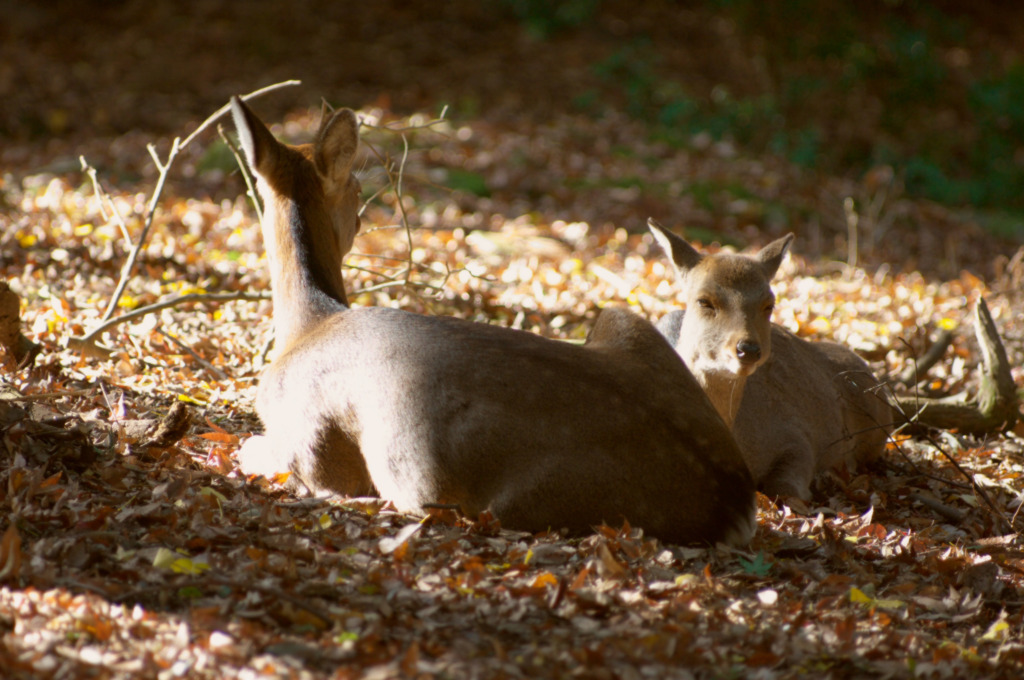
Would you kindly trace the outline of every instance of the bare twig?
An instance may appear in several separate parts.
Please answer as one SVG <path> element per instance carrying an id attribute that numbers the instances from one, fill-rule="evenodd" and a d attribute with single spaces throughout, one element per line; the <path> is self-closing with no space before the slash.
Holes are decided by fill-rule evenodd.
<path id="1" fill-rule="evenodd" d="M 966 513 L 946 505 L 937 500 L 923 494 L 914 492 L 910 494 L 910 498 L 920 503 L 933 510 L 947 519 L 955 523 L 959 523 L 966 517 Z"/>
<path id="2" fill-rule="evenodd" d="M 205 368 L 221 379 L 228 379 L 227 374 L 204 359 L 190 347 L 172 334 L 160 328 L 155 328 L 159 334 L 168 339 L 178 347 L 187 353 Z"/>
<path id="3" fill-rule="evenodd" d="M 407 137 L 402 132 L 401 137 L 403 144 L 403 152 L 397 173 L 393 169 L 392 163 L 387 158 L 383 157 L 375 147 L 368 145 L 377 157 L 388 176 L 388 180 L 394 191 L 401 227 L 404 231 L 406 237 L 408 257 L 405 261 L 406 265 L 402 277 L 407 285 L 410 281 L 414 264 L 412 260 L 413 245 L 411 228 L 403 199 L 402 182 L 409 149 Z"/>
<path id="4" fill-rule="evenodd" d="M 129 281 L 139 254 L 144 246 L 154 221 L 157 204 L 162 194 L 170 168 L 180 149 L 179 138 L 174 138 L 166 163 L 162 164 L 157 156 L 152 144 L 147 146 L 160 172 L 155 189 L 146 210 L 146 216 L 143 228 L 136 243 L 132 245 L 127 260 L 121 270 L 121 277 L 113 295 L 102 318 L 104 322 L 112 317 L 119 301 Z M 91 332 L 86 338 L 94 337 Z"/>
<path id="5" fill-rule="evenodd" d="M 222 302 L 239 300 L 258 301 L 271 299 L 270 294 L 266 293 L 237 292 L 235 293 L 193 293 L 169 298 L 153 304 L 138 308 L 112 319 L 108 320 L 95 328 L 82 338 L 70 338 L 69 347 L 80 351 L 97 350 L 102 354 L 109 354 L 109 350 L 97 347 L 95 340 L 99 335 L 109 329 L 132 320 L 163 309 L 191 302 Z"/>
<path id="6" fill-rule="evenodd" d="M 909 413 L 913 414 L 907 421 L 928 427 L 945 430 L 957 429 L 963 432 L 981 434 L 1008 429 L 1017 422 L 1019 415 L 1019 402 L 1005 349 L 984 299 L 979 299 L 974 310 L 975 332 L 983 358 L 979 369 L 981 381 L 979 392 L 975 399 L 966 401 L 953 398 L 931 399 L 916 396 L 908 397 L 897 397 L 891 400 L 895 410 L 905 416 Z"/>
<path id="7" fill-rule="evenodd" d="M 908 386 L 917 384 L 931 368 L 941 359 L 952 342 L 953 338 L 952 332 L 946 329 L 942 329 L 936 339 L 918 359 L 912 361 L 898 377 L 899 382 Z"/>
<path id="8" fill-rule="evenodd" d="M 225 104 L 213 114 L 208 117 L 203 123 L 180 144 L 181 148 L 184 148 L 211 125 L 225 115 L 230 109 L 230 104 Z M 300 80 L 293 79 L 270 85 L 245 95 L 241 95 L 240 99 L 246 102 L 250 100 L 280 89 L 301 84 Z"/>
<path id="9" fill-rule="evenodd" d="M 55 400 L 67 397 L 91 395 L 95 390 L 92 388 L 86 389 L 64 390 L 53 392 L 22 395 L 8 399 L 7 397 L 0 397 L 0 400 L 25 402 L 44 401 Z"/>
<path id="10" fill-rule="evenodd" d="M 398 127 L 372 125 L 365 123 L 360 124 L 371 129 L 400 134 L 403 146 L 403 151 L 396 171 L 391 160 L 372 144 L 365 144 L 379 161 L 386 174 L 395 196 L 400 223 L 399 228 L 404 230 L 408 252 L 404 270 L 396 279 L 401 278 L 405 285 L 412 285 L 411 277 L 415 264 L 412 260 L 413 245 L 412 230 L 404 202 L 403 185 L 405 167 L 409 153 L 409 144 L 406 132 L 423 129 L 428 129 L 443 122 L 448 107 L 444 107 L 439 117 L 423 124 Z"/>
<path id="11" fill-rule="evenodd" d="M 259 198 L 248 164 L 242 160 L 242 156 L 236 144 L 225 133 L 222 126 L 218 125 L 218 134 L 232 153 L 246 185 L 248 195 L 256 213 L 258 222 L 262 225 L 262 209 Z"/>
<path id="12" fill-rule="evenodd" d="M 1013 525 L 1000 508 L 996 505 L 985 491 L 976 482 L 974 476 L 967 471 L 957 462 L 953 456 L 932 437 L 929 436 L 924 438 L 961 474 L 967 479 L 976 495 L 981 499 L 1002 522 L 1005 530 L 1014 531 Z"/>
<path id="13" fill-rule="evenodd" d="M 125 241 L 131 244 L 132 240 L 123 217 L 98 180 L 96 169 L 87 162 L 84 156 L 79 156 L 79 158 L 82 169 L 89 177 L 95 193 L 99 199 L 101 216 L 106 220 L 113 219 L 117 224 Z M 108 204 L 110 211 L 109 216 L 107 210 Z"/>
<path id="14" fill-rule="evenodd" d="M 146 215 L 143 228 L 136 242 L 131 246 L 127 261 L 122 268 L 120 279 L 110 300 L 99 326 L 80 338 L 73 338 L 73 344 L 85 351 L 96 348 L 95 340 L 106 327 L 105 323 L 110 321 L 133 273 L 136 261 L 146 242 L 154 221 L 157 206 L 166 184 L 170 169 L 181 150 L 229 110 L 229 105 L 225 105 L 207 119 L 190 135 L 183 141 L 176 137 L 173 141 L 166 160 L 161 160 L 153 145 L 149 144 L 147 148 L 159 172 L 157 183 L 146 209 Z M 248 100 L 266 93 L 285 87 L 299 84 L 299 80 L 291 80 L 269 86 L 243 96 L 242 100 Z M 83 168 L 89 167 L 82 157 Z M 95 187 L 99 186 L 98 182 L 94 182 Z"/>
<path id="15" fill-rule="evenodd" d="M 401 133 L 432 128 L 446 121 L 447 106 L 444 106 L 437 118 L 431 120 L 424 123 L 419 123 L 411 125 L 397 126 L 389 124 L 383 125 L 374 125 L 361 121 L 361 125 L 371 129 L 389 132 Z"/>
<path id="16" fill-rule="evenodd" d="M 859 216 L 856 211 L 854 201 L 852 197 L 845 197 L 843 205 L 846 220 L 848 236 L 848 255 L 847 264 L 850 269 L 856 268 L 858 261 L 859 244 L 858 243 L 858 230 Z"/>
<path id="17" fill-rule="evenodd" d="M 360 289 L 359 293 L 366 293 L 398 287 L 407 287 L 411 289 L 420 288 L 433 291 L 439 291 L 443 289 L 443 283 L 439 285 L 418 281 L 409 281 L 402 279 L 390 279 L 384 282 Z"/>

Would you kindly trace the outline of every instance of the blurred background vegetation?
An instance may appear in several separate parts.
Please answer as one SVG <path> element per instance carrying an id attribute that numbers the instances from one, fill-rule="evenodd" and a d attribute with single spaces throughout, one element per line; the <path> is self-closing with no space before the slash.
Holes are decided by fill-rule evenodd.
<path id="1" fill-rule="evenodd" d="M 748 154 L 775 154 L 811 171 L 859 179 L 889 172 L 908 195 L 971 211 L 988 231 L 1017 241 L 1024 235 L 1024 3 L 903 0 L 649 0 L 452 0 L 447 2 L 314 0 L 272 1 L 53 0 L 44 4 L 0 0 L 0 143 L 0 161 L 11 168 L 31 158 L 11 145 L 122 135 L 132 129 L 181 131 L 183 120 L 200 119 L 233 94 L 286 78 L 302 78 L 306 106 L 316 106 L 320 96 L 351 106 L 383 105 L 398 113 L 449 108 L 451 117 L 506 122 L 566 113 L 597 116 L 618 110 L 647 123 L 651 138 L 682 147 L 725 141 Z M 291 94 L 263 104 L 270 119 L 297 104 Z"/>
<path id="2" fill-rule="evenodd" d="M 710 0 L 698 3 L 674 3 L 678 9 L 706 14 L 709 31 L 729 33 L 737 66 L 748 66 L 713 77 L 714 68 L 697 75 L 679 70 L 661 47 L 672 42 L 671 36 L 636 31 L 591 66 L 604 88 L 578 94 L 575 102 L 582 110 L 597 111 L 613 102 L 656 126 L 652 133 L 684 144 L 702 132 L 717 140 L 730 139 L 752 151 L 779 154 L 800 165 L 836 173 L 865 172 L 877 166 L 890 166 L 903 176 L 909 193 L 952 205 L 969 205 L 1018 212 L 1024 209 L 1024 68 L 1019 46 L 1024 30 L 1014 3 L 920 2 L 901 0 L 854 2 L 799 0 Z M 567 0 L 558 4 L 535 0 L 501 0 L 529 32 L 542 41 L 562 31 L 578 30 L 599 20 L 603 0 Z M 1021 232 L 1022 226 L 1009 219 L 1002 226 Z"/>

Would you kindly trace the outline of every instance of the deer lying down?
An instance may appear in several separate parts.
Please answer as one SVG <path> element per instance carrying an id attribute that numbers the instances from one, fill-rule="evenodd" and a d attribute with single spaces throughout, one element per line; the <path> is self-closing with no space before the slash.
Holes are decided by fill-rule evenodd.
<path id="1" fill-rule="evenodd" d="M 878 391 L 878 383 L 863 360 L 847 348 L 828 342 L 808 342 L 769 321 L 776 300 L 770 286 L 792 239 L 792 234 L 771 243 L 752 256 L 729 254 L 701 255 L 684 240 L 649 219 L 652 234 L 671 259 L 683 288 L 687 309 L 670 312 L 656 325 L 691 369 L 726 423 L 730 425 L 760 490 L 770 496 L 785 495 L 810 499 L 812 479 L 819 473 L 844 465 L 850 468 L 881 455 L 892 419 L 890 407 Z"/>
<path id="2" fill-rule="evenodd" d="M 247 440 L 238 457 L 243 472 L 264 475 L 287 471 L 298 490 L 318 494 L 365 494 L 374 488 L 401 511 L 418 512 L 427 504 L 454 504 L 471 518 L 488 509 L 505 527 L 531 531 L 563 528 L 582 533 L 601 523 L 629 522 L 667 541 L 747 543 L 754 529 L 754 486 L 734 439 L 690 373 L 652 325 L 626 310 L 610 309 L 601 314 L 585 346 L 580 347 L 519 331 L 449 318 L 429 317 L 387 308 L 348 308 L 340 270 L 359 227 L 359 184 L 350 172 L 358 141 L 356 116 L 347 108 L 325 116 L 312 145 L 281 145 L 244 103 L 234 97 L 231 113 L 265 205 L 262 230 L 271 271 L 277 358 L 261 375 L 256 405 L 266 433 Z"/>

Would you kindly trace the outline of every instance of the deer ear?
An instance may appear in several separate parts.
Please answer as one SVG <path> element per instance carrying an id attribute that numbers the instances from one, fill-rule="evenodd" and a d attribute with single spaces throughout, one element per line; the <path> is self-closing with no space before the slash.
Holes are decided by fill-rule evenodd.
<path id="1" fill-rule="evenodd" d="M 336 183 L 346 179 L 353 163 L 358 145 L 358 119 L 352 109 L 344 108 L 336 111 L 328 117 L 324 116 L 314 144 L 314 160 L 317 170 L 324 177 Z"/>
<path id="2" fill-rule="evenodd" d="M 773 278 L 777 272 L 788 249 L 794 237 L 795 236 L 791 233 L 766 245 L 757 253 L 756 258 L 761 264 L 769 280 Z"/>
<path id="3" fill-rule="evenodd" d="M 653 219 L 649 217 L 648 226 L 656 241 L 672 262 L 678 275 L 682 276 L 695 267 L 705 258 L 682 238 L 666 229 Z"/>
<path id="4" fill-rule="evenodd" d="M 279 144 L 270 131 L 241 99 L 233 95 L 230 101 L 232 117 L 239 136 L 239 140 L 250 168 L 254 171 L 263 174 L 262 169 L 269 158 L 276 150 Z"/>

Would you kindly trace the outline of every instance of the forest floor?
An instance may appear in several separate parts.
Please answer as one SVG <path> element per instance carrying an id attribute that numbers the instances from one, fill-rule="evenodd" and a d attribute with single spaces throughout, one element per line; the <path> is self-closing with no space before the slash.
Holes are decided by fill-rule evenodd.
<path id="1" fill-rule="evenodd" d="M 709 249 L 754 247 L 792 230 L 798 237 L 774 284 L 779 301 L 773 320 L 803 337 L 846 343 L 893 385 L 945 328 L 954 332 L 952 348 L 912 389 L 928 396 L 978 393 L 981 359 L 971 324 L 974 303 L 984 298 L 1004 339 L 1017 389 L 1024 387 L 1024 253 L 1019 239 L 992 234 L 972 212 L 912 196 L 886 166 L 859 174 L 820 171 L 700 133 L 682 145 L 653 133 L 650 122 L 609 109 L 596 116 L 556 102 L 591 90 L 599 40 L 570 31 L 541 41 L 471 3 L 453 3 L 434 16 L 415 3 L 364 3 L 348 23 L 263 2 L 243 33 L 237 5 L 209 1 L 186 17 L 160 2 L 97 3 L 87 15 L 71 3 L 56 3 L 66 21 L 20 6 L 7 28 L 34 59 L 11 62 L 11 40 L 1 40 L 0 277 L 18 294 L 24 334 L 42 349 L 29 368 L 6 367 L 0 385 L 0 675 L 7 677 L 593 677 L 1021 677 L 1024 663 L 1024 426 L 977 437 L 949 430 L 896 435 L 878 465 L 824 480 L 813 502 L 759 500 L 758 531 L 746 550 L 664 544 L 631 527 L 600 527 L 584 539 L 510 532 L 487 520 L 433 510 L 426 518 L 399 514 L 380 499 L 308 500 L 237 472 L 234 457 L 240 443 L 260 428 L 251 405 L 270 336 L 269 282 L 258 225 L 227 147 L 212 128 L 191 142 L 172 165 L 138 261 L 116 306 L 115 316 L 181 296 L 196 296 L 112 326 L 97 337 L 102 352 L 81 352 L 75 342 L 99 324 L 121 278 L 130 242 L 138 244 L 159 175 L 146 144 L 160 158 L 232 95 L 295 76 L 304 84 L 259 97 L 251 104 L 286 141 L 308 141 L 319 119 L 319 97 L 359 109 L 365 130 L 360 172 L 367 201 L 362 232 L 344 270 L 352 304 L 389 306 L 522 328 L 554 338 L 581 339 L 602 305 L 620 302 L 655 320 L 678 304 L 671 270 L 643 227 L 649 215 Z M 692 72 L 710 78 L 740 58 L 707 37 Z M 708 16 L 681 11 L 674 28 L 693 33 Z M 661 17 L 641 12 L 635 21 L 653 31 Z M 97 191 L 79 157 L 96 169 Z M 618 35 L 614 15 L 600 29 Z"/>

